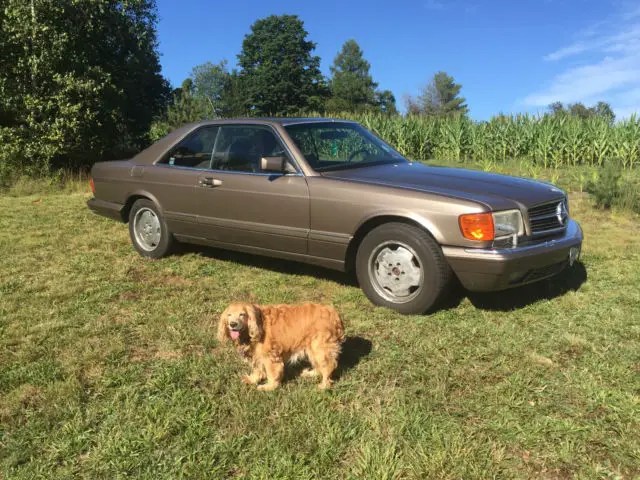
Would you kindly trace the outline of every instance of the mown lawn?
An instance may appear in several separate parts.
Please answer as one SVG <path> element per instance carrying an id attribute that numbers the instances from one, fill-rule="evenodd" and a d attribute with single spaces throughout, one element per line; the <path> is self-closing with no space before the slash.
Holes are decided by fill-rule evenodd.
<path id="1" fill-rule="evenodd" d="M 69 194 L 0 198 L 0 478 L 180 478 L 448 478 L 637 478 L 640 474 L 640 246 L 638 218 L 593 210 L 583 196 L 572 197 L 572 210 L 587 234 L 581 265 L 553 281 L 500 294 L 459 296 L 445 309 L 429 316 L 404 317 L 372 305 L 344 275 L 290 263 L 196 248 L 154 263 L 140 258 L 130 245 L 126 226 L 92 215 L 85 207 L 86 194 Z M 240 298 L 260 302 L 331 302 L 344 314 L 347 337 L 340 375 L 332 392 L 317 392 L 314 380 L 292 377 L 278 392 L 262 393 L 238 381 L 246 368 L 229 346 L 219 346 L 214 338 L 216 317 L 229 302 Z"/>

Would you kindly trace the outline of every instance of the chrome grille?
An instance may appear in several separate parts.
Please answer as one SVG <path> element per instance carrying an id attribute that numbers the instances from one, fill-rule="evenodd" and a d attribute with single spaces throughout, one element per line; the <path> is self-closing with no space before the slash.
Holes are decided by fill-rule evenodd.
<path id="1" fill-rule="evenodd" d="M 559 231 L 565 228 L 568 220 L 568 211 L 566 203 L 564 199 L 559 201 L 555 201 L 531 207 L 528 211 L 529 220 L 531 231 L 534 236 L 549 234 Z"/>

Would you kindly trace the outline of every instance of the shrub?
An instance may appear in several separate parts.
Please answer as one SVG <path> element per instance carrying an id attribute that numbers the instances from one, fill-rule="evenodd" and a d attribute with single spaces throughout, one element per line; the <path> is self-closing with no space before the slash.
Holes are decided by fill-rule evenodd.
<path id="1" fill-rule="evenodd" d="M 587 192 L 591 194 L 597 206 L 601 208 L 609 208 L 615 204 L 620 196 L 622 172 L 613 166 L 609 166 L 596 173 L 596 178 L 588 183 L 586 188 Z"/>

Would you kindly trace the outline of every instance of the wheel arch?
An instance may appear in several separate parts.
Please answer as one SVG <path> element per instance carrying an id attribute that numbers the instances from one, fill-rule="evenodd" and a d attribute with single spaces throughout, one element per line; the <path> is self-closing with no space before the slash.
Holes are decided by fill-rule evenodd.
<path id="1" fill-rule="evenodd" d="M 407 215 L 389 213 L 387 214 L 379 214 L 368 218 L 359 225 L 349 243 L 345 258 L 345 271 L 350 272 L 355 271 L 355 262 L 358 249 L 366 235 L 374 229 L 384 224 L 391 223 L 401 223 L 418 227 L 428 234 L 440 245 L 442 245 L 443 239 L 441 232 L 430 222 L 423 217 Z"/>
<path id="2" fill-rule="evenodd" d="M 140 199 L 148 200 L 153 202 L 160 212 L 160 213 L 165 214 L 160 204 L 155 197 L 151 194 L 145 191 L 137 191 L 128 195 L 125 203 L 121 211 L 121 217 L 123 223 L 128 223 L 129 219 L 129 215 L 132 207 L 135 202 Z"/>

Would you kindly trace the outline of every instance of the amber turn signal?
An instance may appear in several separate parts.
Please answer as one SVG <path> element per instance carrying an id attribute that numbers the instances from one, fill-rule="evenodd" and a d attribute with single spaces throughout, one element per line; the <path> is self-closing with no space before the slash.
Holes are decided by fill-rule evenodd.
<path id="1" fill-rule="evenodd" d="M 463 236 L 467 239 L 477 241 L 490 241 L 494 239 L 494 225 L 492 213 L 480 213 L 478 214 L 473 214 L 461 215 L 459 218 L 459 223 Z"/>
<path id="2" fill-rule="evenodd" d="M 93 178 L 90 178 L 89 182 L 90 186 L 91 189 L 93 194 L 95 194 L 95 186 Z"/>

